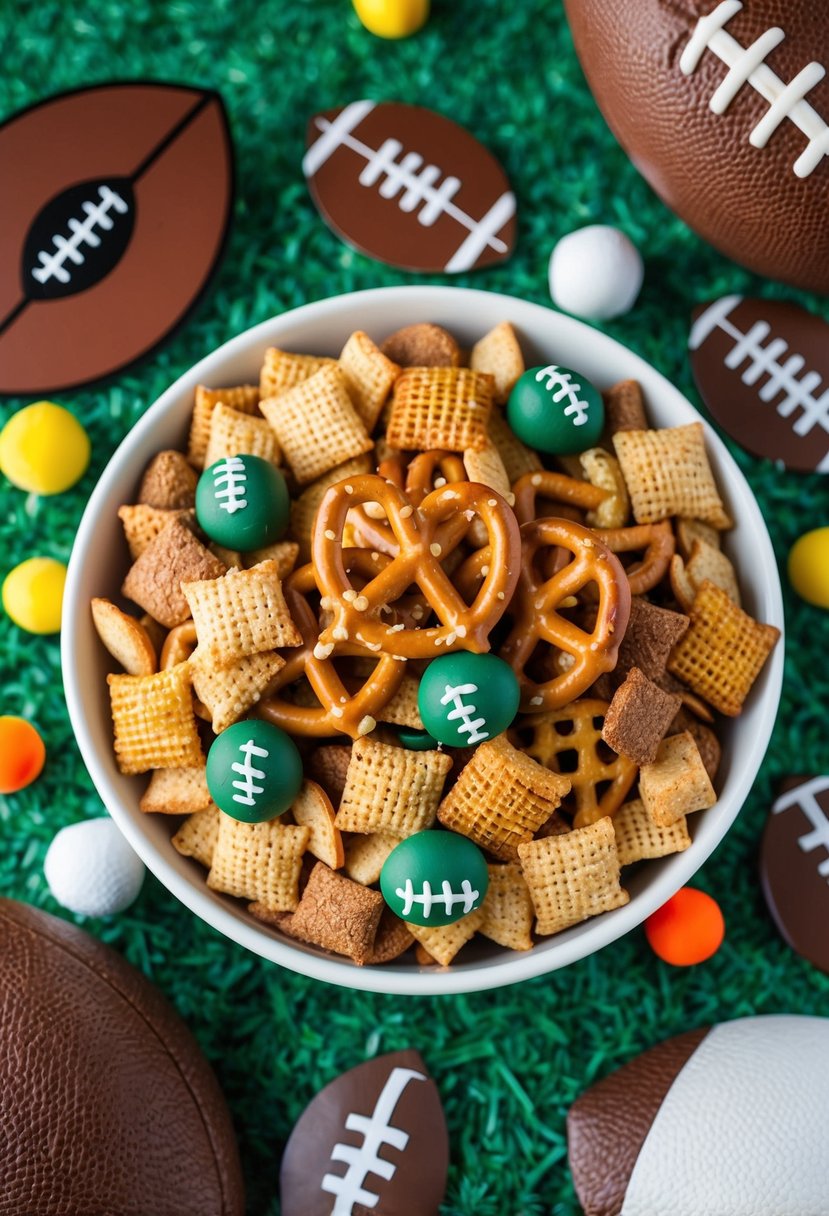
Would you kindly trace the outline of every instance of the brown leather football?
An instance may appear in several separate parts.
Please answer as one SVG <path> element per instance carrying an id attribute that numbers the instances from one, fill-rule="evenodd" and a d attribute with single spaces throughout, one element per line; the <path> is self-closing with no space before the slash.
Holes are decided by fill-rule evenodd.
<path id="1" fill-rule="evenodd" d="M 0 898 L 0 1211 L 6 1216 L 240 1216 L 245 1208 L 240 1168 L 231 1120 L 214 1076 L 189 1031 L 156 989 L 112 950 L 75 927 L 26 905 Z"/>
<path id="2" fill-rule="evenodd" d="M 731 258 L 762 274 L 821 292 L 829 291 L 829 226 L 826 222 L 829 168 L 829 6 L 809 0 L 572 0 L 565 1 L 579 59 L 604 117 L 635 164 L 663 200 L 699 234 Z"/>

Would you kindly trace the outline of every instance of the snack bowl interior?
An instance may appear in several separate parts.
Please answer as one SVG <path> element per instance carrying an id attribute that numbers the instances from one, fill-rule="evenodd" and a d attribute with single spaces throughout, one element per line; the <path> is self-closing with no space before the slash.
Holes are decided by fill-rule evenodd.
<path id="1" fill-rule="evenodd" d="M 348 987 L 396 994 L 427 995 L 488 989 L 547 973 L 589 955 L 631 930 L 687 883 L 725 835 L 740 810 L 765 753 L 777 711 L 783 672 L 782 638 L 759 677 L 740 717 L 724 722 L 722 765 L 717 779 L 718 803 L 688 818 L 693 844 L 684 852 L 625 870 L 622 879 L 631 896 L 629 904 L 541 941 L 528 952 L 508 952 L 482 939 L 469 944 L 450 968 L 421 967 L 412 959 L 377 967 L 363 967 L 283 937 L 248 914 L 244 903 L 209 890 L 202 867 L 172 849 L 170 817 L 142 814 L 137 803 L 148 778 L 121 776 L 114 760 L 106 675 L 113 665 L 96 636 L 89 607 L 93 595 L 116 599 L 129 559 L 116 509 L 134 500 L 143 469 L 157 450 L 185 446 L 194 389 L 200 382 L 214 387 L 256 381 L 265 350 L 270 344 L 301 352 L 336 355 L 351 332 L 361 328 L 378 340 L 403 325 L 425 320 L 446 326 L 467 347 L 501 320 L 513 322 L 529 365 L 556 361 L 579 369 L 601 388 L 628 377 L 641 381 L 652 425 L 663 427 L 698 421 L 700 415 L 659 371 L 609 337 L 556 311 L 501 294 L 443 286 L 403 286 L 370 290 L 311 303 L 260 324 L 215 350 L 179 379 L 146 412 L 117 449 L 90 498 L 72 552 L 64 600 L 62 659 L 67 706 L 84 761 L 105 806 L 149 869 L 186 906 L 220 932 L 271 961 L 314 978 Z M 717 435 L 706 425 L 706 445 L 721 493 L 736 524 L 723 545 L 737 569 L 746 610 L 761 620 L 783 628 L 782 598 L 775 559 L 764 521 L 749 486 Z"/>

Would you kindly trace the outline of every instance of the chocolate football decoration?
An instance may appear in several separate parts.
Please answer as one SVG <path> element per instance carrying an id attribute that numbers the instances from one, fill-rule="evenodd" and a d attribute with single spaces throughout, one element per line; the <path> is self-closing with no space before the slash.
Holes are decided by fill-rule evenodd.
<path id="1" fill-rule="evenodd" d="M 223 104 L 217 93 L 162 83 L 107 83 L 61 94 L 10 117 L 0 130 L 0 393 L 45 393 L 80 385 L 116 372 L 153 349 L 181 322 L 210 280 L 222 252 L 231 216 L 233 189 L 232 148 Z"/>
<path id="2" fill-rule="evenodd" d="M 825 1210 L 827 1179 L 824 1147 L 826 1094 L 829 1090 L 829 1019 L 800 1016 L 765 1016 L 740 1019 L 680 1035 L 651 1049 L 588 1089 L 572 1106 L 567 1117 L 568 1155 L 576 1191 L 586 1216 L 695 1216 L 714 1211 L 720 1216 L 777 1216 L 784 1212 L 817 1214 Z"/>
<path id="3" fill-rule="evenodd" d="M 565 0 L 575 46 L 594 96 L 613 132 L 656 192 L 684 221 L 725 254 L 758 273 L 823 293 L 829 291 L 829 227 L 826 223 L 826 200 L 829 187 L 829 68 L 827 9 L 811 0 L 749 0 L 672 0 Z"/>
<path id="4" fill-rule="evenodd" d="M 156 988 L 112 950 L 74 926 L 26 905 L 0 898 L 0 1086 L 3 1134 L 0 1138 L 0 1173 L 3 1211 L 31 1216 L 60 1212 L 62 1216 L 89 1216 L 91 1212 L 203 1214 L 242 1216 L 244 1203 L 240 1166 L 230 1117 L 215 1079 L 191 1034 Z"/>
<path id="5" fill-rule="evenodd" d="M 448 1140 L 444 1115 L 438 1091 L 418 1053 L 410 1050 L 377 1057 L 343 1074 L 320 1091 L 301 1115 L 288 1141 L 281 1166 L 280 1193 L 282 1216 L 330 1216 L 334 1212 L 348 1216 L 365 1209 L 388 1216 L 436 1216 L 445 1190 L 448 1165 Z"/>
<path id="6" fill-rule="evenodd" d="M 829 472 L 829 324 L 792 303 L 731 295 L 696 309 L 689 338 L 692 368 L 697 387 L 714 418 L 734 438 L 755 455 L 781 461 L 792 470 Z"/>
<path id="7" fill-rule="evenodd" d="M 511 255 L 516 240 L 515 199 L 503 170 L 493 156 L 465 128 L 426 108 L 398 103 L 361 100 L 311 117 L 303 168 L 314 202 L 328 225 L 345 241 L 370 256 L 403 269 L 457 273 L 503 261 Z"/>
<path id="8" fill-rule="evenodd" d="M 782 937 L 798 954 L 829 975 L 829 775 L 810 778 L 792 777 L 786 779 L 766 821 L 760 852 L 760 874 L 763 893 L 771 915 Z"/>

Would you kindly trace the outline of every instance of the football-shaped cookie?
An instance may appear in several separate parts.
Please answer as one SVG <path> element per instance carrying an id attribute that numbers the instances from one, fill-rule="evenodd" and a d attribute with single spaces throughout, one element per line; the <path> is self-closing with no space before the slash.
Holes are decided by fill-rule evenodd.
<path id="1" fill-rule="evenodd" d="M 829 973 L 829 775 L 808 778 L 790 778 L 786 779 L 766 821 L 760 852 L 760 873 L 764 897 L 778 929 L 786 942 L 798 953 L 823 971 Z"/>
<path id="2" fill-rule="evenodd" d="M 112 950 L 75 927 L 26 905 L 0 898 L 0 1211 L 10 1216 L 241 1216 L 244 1205 L 240 1168 L 230 1118 L 214 1076 L 187 1029 L 156 989 Z"/>
<path id="3" fill-rule="evenodd" d="M 570 0 L 565 1 L 579 58 L 604 117 L 637 167 L 664 201 L 699 234 L 729 256 L 757 272 L 821 292 L 829 291 L 829 226 L 826 222 L 829 163 L 829 7 L 805 0 Z"/>
<path id="4" fill-rule="evenodd" d="M 315 204 L 330 227 L 349 244 L 377 259 L 405 269 L 456 273 L 502 261 L 511 254 L 516 237 L 515 198 L 500 164 L 466 129 L 426 108 L 396 103 L 361 100 L 311 117 L 303 166 Z"/>
<path id="5" fill-rule="evenodd" d="M 47 393 L 92 381 L 121 369 L 155 347 L 182 319 L 205 287 L 221 255 L 231 214 L 233 187 L 232 151 L 224 108 L 218 94 L 168 84 L 152 83 L 111 83 L 62 94 L 11 117 L 0 130 L 0 393 Z"/>
<path id="6" fill-rule="evenodd" d="M 567 1120 L 569 1160 L 575 1187 L 586 1216 L 779 1216 L 824 1216 L 829 1185 L 825 1148 L 827 1095 L 829 1091 L 829 1019 L 783 1015 L 740 1019 L 678 1036 L 651 1049 L 587 1090 L 571 1107 Z"/>
<path id="7" fill-rule="evenodd" d="M 791 303 L 731 295 L 702 306 L 694 312 L 689 339 L 692 370 L 699 390 L 712 415 L 730 435 L 755 455 L 781 461 L 791 470 L 829 472 L 829 324 Z"/>
<path id="8" fill-rule="evenodd" d="M 404 1051 L 371 1059 L 335 1079 L 315 1096 L 296 1124 L 285 1149 L 280 1176 L 281 1216 L 354 1216 L 366 1209 L 380 1216 L 436 1216 L 444 1194 L 448 1164 L 448 1139 L 440 1096 L 417 1051 Z"/>

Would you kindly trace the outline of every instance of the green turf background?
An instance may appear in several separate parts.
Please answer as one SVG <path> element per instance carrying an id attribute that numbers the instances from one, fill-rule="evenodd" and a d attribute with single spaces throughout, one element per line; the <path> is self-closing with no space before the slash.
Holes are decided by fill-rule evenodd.
<path id="1" fill-rule="evenodd" d="M 383 43 L 362 30 L 347 0 L 160 0 L 0 2 L 0 117 L 63 89 L 115 78 L 151 77 L 216 87 L 227 103 L 237 151 L 238 195 L 233 236 L 214 289 L 182 331 L 154 357 L 111 383 L 58 398 L 81 416 L 95 444 L 92 466 L 80 484 L 56 500 L 29 498 L 6 483 L 0 485 L 0 575 L 33 552 L 68 559 L 75 527 L 97 476 L 129 426 L 172 380 L 222 341 L 283 309 L 346 290 L 417 280 L 352 252 L 327 231 L 310 202 L 299 169 L 308 114 L 364 95 L 430 105 L 467 125 L 503 160 L 519 199 L 519 250 L 508 265 L 457 280 L 547 303 L 547 259 L 557 237 L 590 221 L 619 224 L 645 254 L 645 285 L 635 311 L 603 328 L 650 360 L 696 402 L 685 353 L 688 314 L 694 303 L 732 290 L 792 298 L 829 316 L 826 302 L 752 277 L 700 242 L 658 202 L 611 136 L 586 89 L 558 0 L 436 0 L 428 28 L 407 43 Z M 762 904 L 755 867 L 758 840 L 776 777 L 791 771 L 829 771 L 827 735 L 829 616 L 795 599 L 784 581 L 788 632 L 786 680 L 779 719 L 767 759 L 736 826 L 699 875 L 699 884 L 719 898 L 727 919 L 727 942 L 711 962 L 684 972 L 653 958 L 640 931 L 566 971 L 513 988 L 465 998 L 401 999 L 345 992 L 289 974 L 233 946 L 182 909 L 150 876 L 136 905 L 120 918 L 86 924 L 141 969 L 174 1001 L 218 1071 L 239 1132 L 251 1214 L 276 1216 L 279 1153 L 294 1122 L 317 1088 L 370 1054 L 414 1045 L 423 1053 L 440 1087 L 448 1117 L 453 1161 L 444 1216 L 537 1216 L 578 1212 L 566 1166 L 565 1111 L 586 1085 L 666 1036 L 701 1024 L 758 1012 L 829 1012 L 829 981 L 789 952 L 776 935 Z M 74 744 L 61 693 L 58 639 L 25 636 L 0 615 L 0 712 L 23 714 L 38 723 L 48 745 L 48 768 L 34 787 L 0 802 L 0 891 L 57 912 L 41 874 L 44 851 L 59 826 L 103 812 Z M 829 522 L 827 480 L 784 473 L 731 447 L 762 504 L 783 574 L 787 549 L 802 530 Z M 25 400 L 0 402 L 1 422 Z"/>

